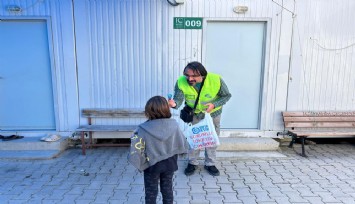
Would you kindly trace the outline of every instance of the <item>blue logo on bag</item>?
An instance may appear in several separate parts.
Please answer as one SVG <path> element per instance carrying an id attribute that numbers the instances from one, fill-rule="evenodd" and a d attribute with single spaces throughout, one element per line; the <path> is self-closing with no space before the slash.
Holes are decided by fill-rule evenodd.
<path id="1" fill-rule="evenodd" d="M 192 130 L 193 134 L 197 134 L 201 132 L 208 131 L 209 131 L 209 129 L 207 125 L 205 125 L 201 126 L 192 128 Z"/>

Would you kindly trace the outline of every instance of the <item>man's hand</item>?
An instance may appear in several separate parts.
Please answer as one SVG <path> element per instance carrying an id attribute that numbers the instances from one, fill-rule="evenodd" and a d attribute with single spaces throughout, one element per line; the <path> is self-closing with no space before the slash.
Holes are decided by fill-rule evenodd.
<path id="1" fill-rule="evenodd" d="M 171 100 L 168 100 L 169 107 L 174 108 L 176 107 L 176 103 L 173 99 L 169 99 Z"/>
<path id="2" fill-rule="evenodd" d="M 206 110 L 207 113 L 209 113 L 215 108 L 214 104 L 210 103 L 207 103 L 206 105 L 208 108 Z"/>

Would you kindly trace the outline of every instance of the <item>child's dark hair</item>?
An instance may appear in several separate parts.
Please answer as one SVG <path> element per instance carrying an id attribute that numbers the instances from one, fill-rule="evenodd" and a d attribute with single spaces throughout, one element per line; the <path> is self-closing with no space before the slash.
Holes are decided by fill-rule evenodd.
<path id="1" fill-rule="evenodd" d="M 170 108 L 167 101 L 164 97 L 160 96 L 154 96 L 148 100 L 145 106 L 145 114 L 148 119 L 151 120 L 163 118 L 170 118 L 171 116 Z"/>

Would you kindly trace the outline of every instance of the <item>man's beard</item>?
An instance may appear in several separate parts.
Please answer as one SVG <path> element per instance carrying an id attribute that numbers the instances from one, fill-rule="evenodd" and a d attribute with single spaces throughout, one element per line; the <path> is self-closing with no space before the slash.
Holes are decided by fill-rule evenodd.
<path id="1" fill-rule="evenodd" d="M 195 80 L 190 80 L 192 81 L 188 81 L 188 84 L 191 86 L 197 83 L 196 82 Z"/>

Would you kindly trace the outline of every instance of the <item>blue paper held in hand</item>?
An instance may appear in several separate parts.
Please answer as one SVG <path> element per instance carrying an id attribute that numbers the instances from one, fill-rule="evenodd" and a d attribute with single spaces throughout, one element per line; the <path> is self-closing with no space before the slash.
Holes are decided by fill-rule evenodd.
<path id="1" fill-rule="evenodd" d="M 205 118 L 198 123 L 193 125 L 189 125 L 185 131 L 184 130 L 185 137 L 186 137 L 191 149 L 201 149 L 207 147 L 215 147 L 219 145 L 220 144 L 219 139 L 214 126 L 213 121 L 209 113 L 205 113 Z"/>

